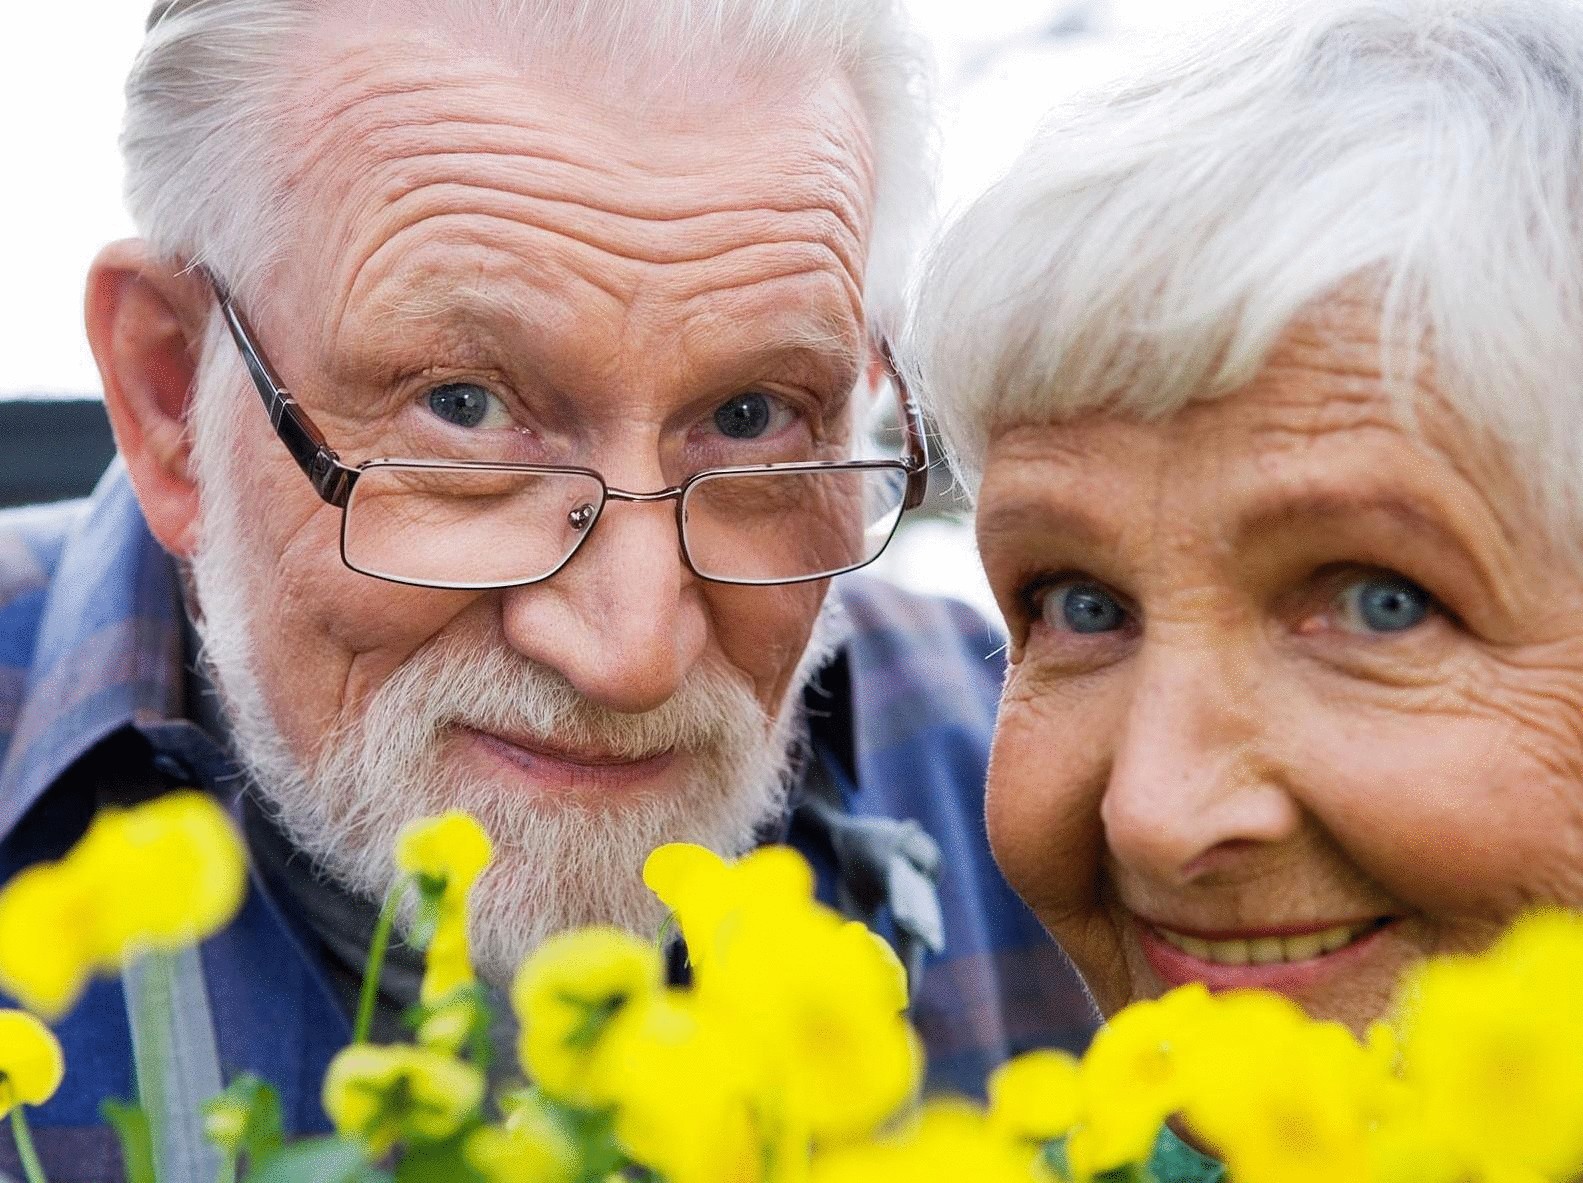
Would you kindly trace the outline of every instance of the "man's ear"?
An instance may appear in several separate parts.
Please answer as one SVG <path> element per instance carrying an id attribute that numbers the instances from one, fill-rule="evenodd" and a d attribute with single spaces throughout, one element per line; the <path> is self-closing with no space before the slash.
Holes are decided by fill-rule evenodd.
<path id="1" fill-rule="evenodd" d="M 94 260 L 88 276 L 85 312 L 88 339 L 100 373 L 111 427 L 147 522 L 161 545 L 178 558 L 190 558 L 196 542 L 199 510 L 186 419 L 201 351 L 210 296 L 200 276 L 177 272 L 160 262 L 143 240 L 124 240 L 105 247 Z"/>

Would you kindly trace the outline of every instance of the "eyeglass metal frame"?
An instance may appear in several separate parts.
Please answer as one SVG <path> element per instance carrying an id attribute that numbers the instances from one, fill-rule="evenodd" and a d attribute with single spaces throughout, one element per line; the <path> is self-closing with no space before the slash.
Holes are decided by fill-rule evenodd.
<path id="1" fill-rule="evenodd" d="M 887 375 L 896 388 L 901 410 L 905 454 L 894 460 L 817 461 L 708 468 L 694 473 L 681 483 L 646 494 L 611 487 L 600 472 L 588 467 L 411 458 L 380 457 L 353 466 L 345 464 L 269 363 L 248 322 L 219 277 L 206 268 L 199 268 L 214 292 L 223 317 L 268 413 L 272 428 L 321 499 L 341 511 L 340 556 L 344 565 L 360 574 L 398 584 L 453 590 L 493 590 L 537 584 L 555 576 L 577 555 L 595 529 L 609 501 L 644 503 L 674 500 L 677 535 L 684 562 L 693 574 L 704 581 L 739 586 L 779 586 L 824 580 L 864 567 L 877 559 L 893 537 L 903 514 L 921 504 L 927 491 L 929 456 L 921 410 L 895 365 L 888 341 L 878 341 L 878 352 Z M 427 469 L 581 476 L 595 479 L 602 493 L 594 515 L 563 559 L 547 573 L 527 579 L 470 583 L 409 579 L 368 571 L 353 564 L 347 555 L 348 508 L 354 486 L 366 470 L 392 466 Z M 688 492 L 707 480 L 733 476 L 793 475 L 829 471 L 901 471 L 906 477 L 904 496 L 889 537 L 872 556 L 839 570 L 788 578 L 746 579 L 710 575 L 696 566 L 686 536 L 685 509 Z"/>

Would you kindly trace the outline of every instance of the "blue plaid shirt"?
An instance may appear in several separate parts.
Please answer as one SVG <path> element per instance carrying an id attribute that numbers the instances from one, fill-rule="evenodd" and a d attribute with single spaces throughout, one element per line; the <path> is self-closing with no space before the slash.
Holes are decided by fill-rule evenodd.
<path id="1" fill-rule="evenodd" d="M 849 577 L 836 585 L 851 626 L 839 656 L 850 692 L 823 699 L 817 686 L 808 695 L 815 747 L 849 817 L 916 819 L 942 849 L 939 894 L 945 923 L 946 949 L 925 961 L 912 1016 L 929 1050 L 931 1089 L 981 1093 L 987 1071 L 1012 1054 L 1036 1046 L 1083 1047 L 1095 1024 L 1092 1009 L 1070 965 L 1003 881 L 990 855 L 983 826 L 983 781 L 1003 668 L 998 634 L 964 605 L 912 596 L 880 582 Z M 150 535 L 119 462 L 89 501 L 0 512 L 0 881 L 38 859 L 59 857 L 82 832 L 96 805 L 95 780 L 131 761 L 145 761 L 173 780 L 216 786 L 238 783 L 228 757 L 184 715 L 183 610 L 175 566 Z M 255 1071 L 280 1088 L 289 1126 L 302 1134 L 325 1128 L 317 1087 L 329 1058 L 350 1039 L 348 1018 L 310 931 L 255 878 L 242 914 L 201 953 L 224 1072 Z M 54 1183 L 120 1179 L 119 1157 L 98 1116 L 101 1099 L 133 1095 L 132 1058 L 121 985 L 100 980 L 57 1028 L 69 1065 L 64 1087 L 35 1117 L 37 1139 Z M 822 896 L 834 898 L 832 853 L 795 823 L 789 833 L 819 869 Z M 4 1139 L 0 1169 L 19 1173 Z"/>

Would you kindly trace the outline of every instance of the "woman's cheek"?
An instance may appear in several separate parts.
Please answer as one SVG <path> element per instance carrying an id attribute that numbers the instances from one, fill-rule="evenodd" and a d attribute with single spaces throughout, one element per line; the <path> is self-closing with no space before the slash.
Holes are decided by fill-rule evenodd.
<path id="1" fill-rule="evenodd" d="M 987 821 L 992 850 L 1009 882 L 1046 923 L 1097 905 L 1097 885 L 1102 843 L 1099 809 L 1107 764 L 1099 739 L 1105 729 L 1065 693 L 1052 693 L 1050 687 L 1031 688 L 1024 668 L 1017 666 L 1009 677 L 991 757 L 987 793 Z"/>
<path id="2" fill-rule="evenodd" d="M 1443 695 L 1417 709 L 1382 709 L 1378 704 L 1309 702 L 1308 709 L 1290 720 L 1284 763 L 1292 790 L 1352 864 L 1406 905 L 1445 925 L 1513 915 L 1535 900 L 1583 903 L 1583 867 L 1575 853 L 1583 847 L 1583 782 L 1576 755 L 1569 760 L 1551 749 L 1549 728 L 1519 723 L 1497 703 L 1503 694 L 1488 683 L 1479 696 Z"/>

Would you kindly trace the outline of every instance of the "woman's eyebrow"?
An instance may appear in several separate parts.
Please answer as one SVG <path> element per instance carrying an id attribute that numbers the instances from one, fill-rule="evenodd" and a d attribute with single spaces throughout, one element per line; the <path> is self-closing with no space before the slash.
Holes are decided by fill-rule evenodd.
<path id="1" fill-rule="evenodd" d="M 1488 532 L 1475 529 L 1458 507 L 1447 507 L 1440 512 L 1425 507 L 1420 500 L 1395 490 L 1359 488 L 1308 488 L 1265 495 L 1254 500 L 1240 516 L 1236 537 L 1245 540 L 1307 525 L 1328 528 L 1365 517 L 1384 518 L 1407 536 L 1423 540 L 1443 553 L 1462 557 L 1471 573 L 1491 592 L 1498 594 L 1501 584 L 1496 574 L 1504 568 L 1501 556 L 1490 552 L 1490 545 L 1480 537 Z M 1505 535 L 1497 530 L 1490 536 L 1503 540 Z"/>
<path id="2" fill-rule="evenodd" d="M 1063 538 L 1081 546 L 1096 548 L 1114 542 L 1116 535 L 1116 527 L 1088 511 L 1063 500 L 1047 499 L 1034 494 L 996 502 L 979 510 L 977 527 L 980 537 L 987 539 L 1033 534 Z"/>
<path id="3" fill-rule="evenodd" d="M 1467 549 L 1468 541 L 1454 523 L 1448 523 L 1443 515 L 1424 508 L 1417 499 L 1394 490 L 1347 487 L 1305 487 L 1298 490 L 1285 489 L 1259 494 L 1250 500 L 1238 516 L 1237 536 L 1266 532 L 1306 520 L 1328 520 L 1352 518 L 1367 514 L 1387 517 L 1405 529 L 1434 536 L 1440 543 Z"/>

